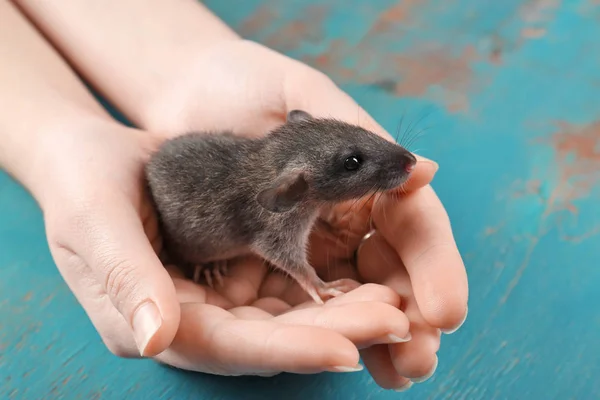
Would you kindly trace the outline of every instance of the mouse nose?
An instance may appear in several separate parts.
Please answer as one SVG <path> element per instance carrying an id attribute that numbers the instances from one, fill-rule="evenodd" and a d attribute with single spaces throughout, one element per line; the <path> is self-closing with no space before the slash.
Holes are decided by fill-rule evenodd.
<path id="1" fill-rule="evenodd" d="M 411 173 L 414 169 L 416 165 L 417 160 L 415 156 L 411 153 L 407 151 L 404 155 L 404 168 L 407 173 Z"/>

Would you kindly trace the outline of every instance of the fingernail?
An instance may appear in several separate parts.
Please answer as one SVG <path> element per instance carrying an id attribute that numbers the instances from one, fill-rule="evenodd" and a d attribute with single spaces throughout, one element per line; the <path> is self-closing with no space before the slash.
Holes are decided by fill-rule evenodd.
<path id="1" fill-rule="evenodd" d="M 412 387 L 413 383 L 412 381 L 409 381 L 402 386 L 398 388 L 394 389 L 394 391 L 399 392 L 404 392 L 408 390 Z"/>
<path id="2" fill-rule="evenodd" d="M 392 343 L 402 343 L 410 341 L 412 338 L 412 336 L 410 332 L 408 332 L 408 334 L 404 337 L 400 337 L 394 334 L 388 334 L 387 336 L 388 340 Z"/>
<path id="3" fill-rule="evenodd" d="M 432 369 L 429 373 L 424 376 L 416 378 L 411 378 L 410 380 L 414 383 L 422 383 L 426 381 L 431 378 L 434 374 L 436 370 L 438 365 L 438 361 L 439 361 L 437 356 L 436 354 L 436 359 L 434 365 Z"/>
<path id="4" fill-rule="evenodd" d="M 465 313 L 465 315 L 463 319 L 455 328 L 447 329 L 440 329 L 441 332 L 448 335 L 455 333 L 456 331 L 460 329 L 465 322 L 467 318 L 468 314 L 468 308 L 467 306 Z"/>
<path id="5" fill-rule="evenodd" d="M 146 348 L 149 342 L 156 333 L 162 324 L 162 317 L 156 305 L 152 301 L 144 303 L 135 313 L 132 322 L 134 337 L 135 340 L 141 355 L 144 356 Z"/>
<path id="6" fill-rule="evenodd" d="M 354 367 L 342 366 L 338 366 L 332 367 L 330 371 L 335 372 L 355 372 L 362 371 L 364 367 L 360 364 L 358 364 L 358 365 Z"/>

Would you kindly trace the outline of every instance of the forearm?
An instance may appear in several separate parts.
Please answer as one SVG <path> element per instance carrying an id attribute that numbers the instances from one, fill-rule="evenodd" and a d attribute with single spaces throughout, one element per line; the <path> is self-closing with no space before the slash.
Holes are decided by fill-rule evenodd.
<path id="1" fill-rule="evenodd" d="M 238 35 L 196 0 L 107 0 L 99 2 L 83 2 L 79 0 L 40 1 L 36 0 L 14 0 L 21 8 L 52 41 L 90 83 L 126 115 L 129 120 L 140 127 L 148 128 L 150 116 L 180 78 L 191 72 L 190 60 L 209 46 L 224 40 L 237 40 Z"/>
<path id="2" fill-rule="evenodd" d="M 106 113 L 69 67 L 11 3 L 1 1 L 0 7 L 0 166 L 7 171 L 31 190 L 33 176 L 36 172 L 44 170 L 43 155 L 54 150 L 43 144 L 51 141 L 45 136 L 50 132 L 57 132 L 67 125 L 88 118 L 107 117 Z"/>

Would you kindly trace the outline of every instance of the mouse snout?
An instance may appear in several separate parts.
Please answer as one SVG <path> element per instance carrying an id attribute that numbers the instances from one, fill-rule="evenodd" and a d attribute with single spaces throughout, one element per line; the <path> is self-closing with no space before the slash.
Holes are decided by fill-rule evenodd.
<path id="1" fill-rule="evenodd" d="M 416 165 L 417 161 L 416 157 L 411 153 L 409 151 L 403 150 L 400 158 L 404 169 L 406 173 L 411 173 L 414 169 Z"/>

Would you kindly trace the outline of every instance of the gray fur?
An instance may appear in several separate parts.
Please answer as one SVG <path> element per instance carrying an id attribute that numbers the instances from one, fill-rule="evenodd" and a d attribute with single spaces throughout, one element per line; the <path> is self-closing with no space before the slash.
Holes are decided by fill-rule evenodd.
<path id="1" fill-rule="evenodd" d="M 314 297 L 315 290 L 322 294 L 328 285 L 321 281 L 307 261 L 306 249 L 309 233 L 322 205 L 359 198 L 375 191 L 396 188 L 408 178 L 407 166 L 416 163 L 415 157 L 402 147 L 357 126 L 330 119 L 314 119 L 304 111 L 294 110 L 288 114 L 288 121 L 262 138 L 242 138 L 229 133 L 191 133 L 166 141 L 145 167 L 148 184 L 158 214 L 166 251 L 170 260 L 183 267 L 202 265 L 254 253 L 291 275 Z M 348 171 L 345 167 L 345 159 L 356 155 L 363 162 L 358 170 Z"/>

